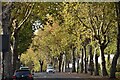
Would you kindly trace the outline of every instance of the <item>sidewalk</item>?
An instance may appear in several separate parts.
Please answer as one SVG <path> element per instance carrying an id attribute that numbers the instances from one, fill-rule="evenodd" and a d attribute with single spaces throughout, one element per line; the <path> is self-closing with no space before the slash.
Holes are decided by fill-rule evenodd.
<path id="1" fill-rule="evenodd" d="M 100 76 L 96 76 L 88 74 L 82 73 L 74 73 L 66 72 L 68 73 L 64 72 L 66 73 L 58 73 L 58 75 L 63 75 L 61 76 L 66 77 L 75 78 L 73 77 L 78 78 L 110 78 L 107 76 L 104 77 Z M 56 72 L 56 74 L 57 74 L 57 73 Z"/>
<path id="2" fill-rule="evenodd" d="M 111 79 L 107 76 L 101 77 L 103 76 L 96 76 L 88 74 L 82 73 L 73 73 L 67 72 L 63 73 L 65 72 L 61 73 L 57 72 L 53 74 L 54 73 L 50 73 L 46 74 L 45 72 L 41 73 L 35 73 L 34 77 L 37 78 L 46 78 L 59 79 L 71 79 L 75 80 L 73 79 L 82 80 L 114 80 L 112 79 Z M 120 79 L 116 79 L 116 80 L 120 80 Z"/>
<path id="3" fill-rule="evenodd" d="M 70 78 L 79 78 L 91 80 L 93 79 L 94 80 L 120 80 L 120 78 L 114 79 L 110 79 L 109 76 L 99 76 L 101 75 L 97 76 L 91 75 L 88 73 L 87 74 L 83 73 L 73 73 L 67 72 L 69 73 L 64 73 L 64 76 L 70 76 Z M 61 72 L 61 74 L 62 74 L 62 73 Z"/>

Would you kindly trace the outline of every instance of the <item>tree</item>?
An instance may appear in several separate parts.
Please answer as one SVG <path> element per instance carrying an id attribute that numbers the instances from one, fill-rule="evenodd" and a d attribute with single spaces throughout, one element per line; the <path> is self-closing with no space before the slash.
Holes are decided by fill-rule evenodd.
<path id="1" fill-rule="evenodd" d="M 40 56 L 41 56 L 44 57 L 42 55 L 38 55 L 40 54 L 38 52 L 34 52 L 34 50 L 30 47 L 31 48 L 27 49 L 27 51 L 22 54 L 21 55 L 20 60 L 22 65 L 27 66 L 32 70 L 36 71 L 40 71 L 40 68 L 39 59 L 41 59 Z M 26 57 L 27 57 L 27 58 L 26 59 Z M 45 62 L 45 61 L 44 60 L 44 62 Z M 34 65 L 34 66 L 33 67 L 33 65 Z M 44 68 L 43 67 L 43 69 L 44 69 Z"/>
<path id="2" fill-rule="evenodd" d="M 86 5 L 89 6 L 85 8 L 87 8 L 87 11 L 85 11 L 89 14 L 85 16 L 87 17 L 82 19 L 83 18 L 79 17 L 78 18 L 83 25 L 87 28 L 91 30 L 93 36 L 99 45 L 100 49 L 102 64 L 102 75 L 104 76 L 108 75 L 107 72 L 106 67 L 106 63 L 104 55 L 104 51 L 106 47 L 107 47 L 109 42 L 110 42 L 110 38 L 109 40 L 110 36 L 109 35 L 112 31 L 111 27 L 112 28 L 116 28 L 113 26 L 115 26 L 115 22 L 114 18 L 115 18 L 114 12 L 115 14 L 114 9 L 113 5 L 114 6 L 112 3 L 110 3 L 112 4 L 108 3 L 94 3 Z M 113 9 L 111 13 L 108 13 L 112 10 L 109 8 L 108 10 L 108 7 L 112 7 Z M 85 20 L 87 20 L 86 22 L 82 22 Z M 100 11 L 102 12 L 99 12 Z"/>
<path id="3" fill-rule="evenodd" d="M 82 44 L 84 52 L 84 64 L 85 68 L 84 69 L 85 73 L 87 73 L 87 49 L 86 48 L 88 44 L 89 40 L 90 39 L 86 39 Z"/>
<path id="4" fill-rule="evenodd" d="M 41 54 L 46 56 L 47 63 L 53 63 L 53 57 L 55 57 L 56 55 L 56 57 L 60 55 L 61 57 L 62 55 L 58 54 L 63 51 L 60 49 L 63 49 L 60 45 L 61 40 L 60 35 L 62 34 L 58 35 L 57 34 L 59 33 L 55 33 L 55 30 L 53 29 L 57 28 L 59 31 L 58 26 L 56 22 L 55 23 L 51 16 L 49 15 L 48 15 L 46 16 L 48 20 L 47 19 L 46 24 L 45 26 L 44 24 L 44 29 L 43 30 L 39 30 L 36 36 L 34 37 L 32 47 L 34 50 L 38 50 L 40 53 Z M 53 24 L 52 25 L 48 22 L 47 21 L 51 21 L 50 20 L 52 21 L 53 20 Z M 63 59 L 61 58 L 60 58 L 61 60 Z M 63 61 L 58 61 L 61 62 Z M 61 67 L 60 68 L 61 70 Z"/>
<path id="5" fill-rule="evenodd" d="M 8 3 L 3 5 L 2 6 L 2 23 L 3 35 L 8 35 L 8 37 L 10 37 L 10 33 L 9 29 L 10 25 L 10 18 L 11 14 L 10 16 L 12 3 Z M 3 54 L 2 58 L 3 56 L 3 72 L 2 79 L 8 78 L 7 79 L 12 76 L 12 72 L 11 74 L 12 70 L 12 65 L 11 58 L 12 60 L 11 56 L 12 57 L 10 49 L 10 41 L 8 42 L 9 44 L 8 43 L 9 48 L 7 52 L 5 51 L 1 54 Z M 11 67 L 8 67 L 9 66 Z"/>
<path id="6" fill-rule="evenodd" d="M 25 5 L 25 6 L 24 7 L 28 6 L 26 7 L 29 7 L 25 10 L 22 11 L 26 13 L 24 15 L 20 15 L 20 17 L 18 17 L 15 15 L 13 14 L 18 14 L 17 15 L 21 13 L 20 9 L 18 8 L 16 8 L 16 5 L 17 3 L 14 4 L 15 8 L 15 10 L 14 8 L 15 12 L 13 12 L 12 16 L 13 15 L 12 18 L 14 15 L 14 17 L 12 21 L 12 26 L 13 28 L 11 32 L 11 48 L 13 49 L 10 49 L 14 51 L 12 51 L 13 53 L 13 71 L 14 71 L 18 68 L 16 64 L 17 64 L 18 58 L 18 53 L 17 49 L 18 45 L 18 34 L 20 30 L 23 26 L 23 25 L 28 19 L 32 11 L 34 4 L 35 3 L 31 4 L 26 3 L 26 4 L 26 6 L 24 2 L 23 4 L 19 4 L 19 6 Z"/>
<path id="7" fill-rule="evenodd" d="M 11 28 L 11 35 L 12 33 L 11 41 L 11 45 L 14 46 L 13 50 L 13 54 L 15 50 L 15 54 L 12 55 L 14 55 L 13 60 L 14 58 L 13 62 L 14 60 L 14 69 L 19 68 L 15 66 L 17 65 L 15 64 L 19 53 L 20 56 L 25 50 L 26 52 L 26 50 L 32 41 L 31 40 L 33 36 L 33 32 L 31 26 L 32 26 L 32 22 L 35 20 L 36 20 L 40 19 L 42 23 L 43 23 L 46 12 L 47 14 L 48 9 L 46 9 L 50 6 L 49 4 L 51 3 L 46 4 L 48 3 L 14 3 L 12 11 L 12 22 L 13 20 L 12 24 L 13 28 Z M 45 9 L 47 10 L 42 10 Z"/>
<path id="8" fill-rule="evenodd" d="M 40 60 L 39 59 L 40 67 L 40 72 L 43 72 L 43 65 L 44 61 Z"/>
<path id="9" fill-rule="evenodd" d="M 117 51 L 114 56 L 112 62 L 110 73 L 110 78 L 115 78 L 116 76 L 115 75 L 116 69 L 117 61 L 120 55 L 120 21 L 119 23 L 120 17 L 120 2 L 116 3 L 115 2 L 116 7 L 117 21 L 117 28 L 118 26 L 117 31 L 118 29 L 117 38 Z"/>

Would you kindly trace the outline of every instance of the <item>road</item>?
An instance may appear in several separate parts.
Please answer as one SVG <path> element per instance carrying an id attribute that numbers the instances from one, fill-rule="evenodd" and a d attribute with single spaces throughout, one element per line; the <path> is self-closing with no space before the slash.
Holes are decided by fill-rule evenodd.
<path id="1" fill-rule="evenodd" d="M 34 80 L 110 80 L 106 77 L 103 77 L 105 78 L 98 76 L 92 76 L 88 74 L 84 74 L 70 73 L 54 73 L 56 74 L 51 73 L 47 74 L 48 73 L 35 73 L 34 76 Z"/>

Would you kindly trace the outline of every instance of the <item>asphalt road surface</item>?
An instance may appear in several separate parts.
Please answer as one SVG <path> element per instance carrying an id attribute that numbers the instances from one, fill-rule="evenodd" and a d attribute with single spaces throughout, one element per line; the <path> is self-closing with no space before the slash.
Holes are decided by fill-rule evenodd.
<path id="1" fill-rule="evenodd" d="M 107 77 L 103 77 L 105 78 L 98 76 L 92 76 L 88 74 L 84 74 L 70 73 L 47 73 L 49 74 L 45 73 L 35 73 L 34 76 L 34 80 L 111 80 Z"/>

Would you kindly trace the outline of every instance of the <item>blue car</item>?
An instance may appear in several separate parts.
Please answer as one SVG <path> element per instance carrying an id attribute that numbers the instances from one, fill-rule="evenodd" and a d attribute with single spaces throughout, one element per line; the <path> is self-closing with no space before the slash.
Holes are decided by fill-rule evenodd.
<path id="1" fill-rule="evenodd" d="M 33 80 L 33 77 L 30 71 L 31 70 L 16 70 L 13 76 L 12 77 L 13 80 Z"/>

